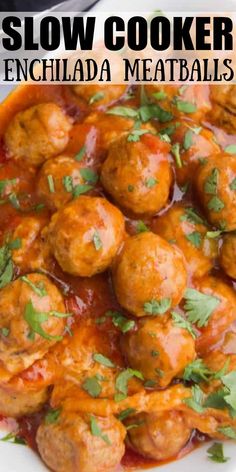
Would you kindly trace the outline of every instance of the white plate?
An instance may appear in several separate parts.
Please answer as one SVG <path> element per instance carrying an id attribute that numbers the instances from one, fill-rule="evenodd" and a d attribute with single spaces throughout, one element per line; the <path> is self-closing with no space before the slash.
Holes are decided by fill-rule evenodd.
<path id="1" fill-rule="evenodd" d="M 229 0 L 222 5 L 222 0 L 195 0 L 191 2 L 188 0 L 162 0 L 131 0 L 101 0 L 99 4 L 94 7 L 94 11 L 112 12 L 113 11 L 119 12 L 126 11 L 152 11 L 159 9 L 166 11 L 197 11 L 222 11 L 223 7 L 225 11 L 236 11 L 236 0 Z M 210 461 L 207 457 L 206 451 L 210 445 L 208 444 L 201 447 L 180 460 L 162 466 L 149 469 L 149 472 L 200 472 L 216 472 L 216 468 L 220 472 L 236 472 L 236 448 L 234 442 L 229 442 L 224 445 L 225 456 L 230 458 L 229 462 L 222 464 L 217 464 Z M 19 445 L 11 444 L 0 441 L 0 472 L 47 472 L 48 470 L 42 463 L 36 454 L 27 447 Z M 13 87 L 6 85 L 1 85 L 0 90 L 0 101 L 10 92 Z"/>

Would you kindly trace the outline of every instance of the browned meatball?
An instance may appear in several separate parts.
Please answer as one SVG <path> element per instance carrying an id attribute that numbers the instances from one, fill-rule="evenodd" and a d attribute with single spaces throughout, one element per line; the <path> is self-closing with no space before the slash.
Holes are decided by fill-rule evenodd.
<path id="1" fill-rule="evenodd" d="M 178 246 L 182 251 L 185 256 L 187 267 L 190 273 L 195 277 L 200 277 L 204 275 L 212 269 L 217 253 L 217 239 L 207 237 L 209 229 L 204 222 L 203 218 L 191 207 L 184 207 L 178 204 L 176 204 L 162 216 L 158 217 L 153 224 L 153 230 L 168 241 Z"/>
<path id="2" fill-rule="evenodd" d="M 211 313 L 205 326 L 199 329 L 200 335 L 196 341 L 196 351 L 202 356 L 221 340 L 226 330 L 236 319 L 236 295 L 234 290 L 228 285 L 220 279 L 212 276 L 206 276 L 201 279 L 195 281 L 194 286 L 195 289 L 204 294 L 214 297 L 219 301 Z"/>
<path id="3" fill-rule="evenodd" d="M 164 207 L 168 200 L 172 179 L 172 171 L 168 158 L 169 144 L 162 141 L 157 137 L 148 134 L 142 136 L 140 140 L 136 142 L 129 142 L 126 135 L 119 140 L 115 141 L 109 150 L 108 156 L 102 167 L 101 180 L 104 187 L 117 203 L 126 209 L 131 211 L 136 214 L 154 214 Z"/>
<path id="4" fill-rule="evenodd" d="M 42 388 L 38 390 L 22 389 L 22 387 L 20 391 L 14 389 L 10 387 L 9 388 L 7 384 L 0 387 L 0 414 L 12 417 L 20 417 L 27 414 L 31 414 L 35 412 L 40 410 L 44 404 L 48 400 L 49 396 L 48 388 Z"/>
<path id="5" fill-rule="evenodd" d="M 199 167 L 199 169 L 196 180 L 196 187 L 198 195 L 206 213 L 208 219 L 212 224 L 229 231 L 236 229 L 236 156 L 225 154 L 220 153 L 211 157 L 206 164 Z"/>
<path id="6" fill-rule="evenodd" d="M 185 422 L 184 416 L 180 412 L 174 411 L 164 412 L 166 413 L 155 414 L 141 413 L 130 418 L 125 422 L 129 426 L 133 424 L 138 426 L 128 428 L 127 445 L 135 451 L 145 457 L 160 461 L 170 459 L 177 455 L 186 444 L 190 438 L 191 434 L 191 429 Z"/>
<path id="7" fill-rule="evenodd" d="M 51 249 L 56 259 L 63 270 L 73 275 L 88 277 L 105 270 L 110 266 L 121 244 L 124 237 L 124 219 L 122 213 L 105 199 L 96 197 L 81 196 L 61 209 L 53 216 L 49 227 L 48 238 Z"/>
<path id="8" fill-rule="evenodd" d="M 207 85 L 166 85 L 149 84 L 145 86 L 145 90 L 148 96 L 151 101 L 157 101 L 158 104 L 166 110 L 171 111 L 174 116 L 180 116 L 187 115 L 191 118 L 197 121 L 201 121 L 201 120 L 211 108 L 210 95 L 210 87 Z"/>
<path id="9" fill-rule="evenodd" d="M 125 451 L 124 445 L 125 429 L 121 423 L 112 416 L 104 418 L 84 415 L 80 416 L 74 413 L 68 414 L 60 419 L 57 423 L 51 424 L 44 423 L 38 429 L 36 439 L 40 455 L 49 468 L 56 472 L 112 472 L 119 464 Z M 101 434 L 98 434 L 94 428 L 98 429 Z"/>
<path id="10" fill-rule="evenodd" d="M 234 234 L 228 234 L 223 237 L 223 243 L 221 248 L 220 257 L 220 264 L 221 266 L 224 270 L 227 275 L 235 279 L 236 279 L 236 235 Z"/>
<path id="11" fill-rule="evenodd" d="M 138 320 L 137 326 L 137 330 L 129 332 L 122 337 L 121 343 L 122 351 L 126 359 L 129 366 L 142 372 L 146 380 L 153 381 L 153 387 L 157 386 L 166 387 L 171 381 L 175 377 L 181 374 L 188 363 L 192 362 L 195 357 L 195 349 L 194 340 L 187 330 L 175 326 L 170 315 L 159 315 L 159 317 L 148 317 Z"/>
<path id="12" fill-rule="evenodd" d="M 65 309 L 62 296 L 55 285 L 44 275 L 36 274 L 30 274 L 11 283 L 1 290 L 0 305 L 0 360 L 5 369 L 12 375 L 20 372 L 33 364 L 35 360 L 42 358 L 48 350 L 56 341 L 60 340 L 63 332 L 66 318 L 60 316 L 65 316 Z"/>
<path id="13" fill-rule="evenodd" d="M 113 282 L 116 295 L 120 304 L 134 315 L 139 316 L 143 316 L 149 314 L 145 309 L 146 303 L 154 301 L 154 303 L 160 302 L 168 297 L 170 306 L 176 306 L 182 298 L 186 288 L 187 276 L 184 257 L 180 251 L 160 237 L 150 232 L 146 232 L 131 237 L 127 239 L 120 254 L 118 255 L 113 272 Z"/>
<path id="14" fill-rule="evenodd" d="M 235 85 L 212 85 L 211 88 L 212 109 L 210 115 L 209 114 L 210 119 L 230 133 L 235 134 L 236 130 L 236 89 Z"/>
<path id="15" fill-rule="evenodd" d="M 73 191 L 77 185 L 83 184 L 85 183 L 80 172 L 81 168 L 81 164 L 74 159 L 65 155 L 61 155 L 53 159 L 46 161 L 39 172 L 37 186 L 38 195 L 43 199 L 48 207 L 53 211 L 58 209 L 70 201 L 73 197 Z"/>
<path id="16" fill-rule="evenodd" d="M 57 105 L 53 103 L 46 103 L 34 106 L 16 114 L 9 126 L 5 134 L 5 143 L 11 157 L 18 161 L 22 161 L 27 165 L 34 166 L 38 166 L 46 160 L 56 156 L 64 150 L 68 143 L 69 137 L 69 132 L 71 128 L 71 121 L 64 113 L 62 109 Z"/>
<path id="17" fill-rule="evenodd" d="M 127 87 L 126 85 L 111 85 L 103 84 L 105 85 L 95 84 L 89 85 L 77 85 L 73 86 L 73 90 L 74 94 L 80 98 L 93 107 L 107 106 L 121 99 L 124 94 L 125 94 Z"/>
<path id="18" fill-rule="evenodd" d="M 32 216 L 24 217 L 21 222 L 16 228 L 13 234 L 13 240 L 20 239 L 20 244 L 18 248 L 12 250 L 12 259 L 15 265 L 23 272 L 28 272 L 38 270 L 46 266 L 46 263 L 48 255 L 48 248 L 43 242 L 41 235 L 42 230 L 47 222 L 47 218 L 38 216 Z"/>

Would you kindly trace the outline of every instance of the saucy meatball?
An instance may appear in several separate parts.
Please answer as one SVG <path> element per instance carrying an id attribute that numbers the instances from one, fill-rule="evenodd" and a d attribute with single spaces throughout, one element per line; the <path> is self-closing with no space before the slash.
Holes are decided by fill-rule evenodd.
<path id="1" fill-rule="evenodd" d="M 213 238 L 208 238 L 207 235 L 208 229 L 201 216 L 191 207 L 184 207 L 178 204 L 176 204 L 162 216 L 158 217 L 153 224 L 153 230 L 168 241 L 177 245 L 182 251 L 185 256 L 187 267 L 190 273 L 195 277 L 201 277 L 212 269 L 217 253 L 217 240 Z"/>
<path id="2" fill-rule="evenodd" d="M 114 102 L 120 100 L 125 93 L 128 86 L 122 84 L 118 85 L 111 85 L 103 84 L 105 85 L 97 84 L 92 85 L 77 85 L 73 86 L 73 91 L 76 96 L 83 100 L 88 104 L 93 107 L 97 108 L 97 107 L 110 105 Z"/>
<path id="3" fill-rule="evenodd" d="M 204 294 L 214 297 L 219 301 L 218 303 L 212 312 L 206 325 L 199 329 L 200 334 L 196 341 L 196 349 L 199 354 L 202 355 L 212 349 L 213 346 L 220 341 L 225 331 L 236 319 L 236 295 L 233 289 L 220 279 L 212 276 L 206 276 L 201 279 L 195 281 L 194 286 L 195 289 Z"/>
<path id="4" fill-rule="evenodd" d="M 236 279 L 236 235 L 234 234 L 228 234 L 223 237 L 223 243 L 221 247 L 220 256 L 220 264 L 226 274 L 234 279 Z"/>
<path id="5" fill-rule="evenodd" d="M 124 444 L 124 440 L 126 432 L 124 426 L 115 417 L 111 416 L 104 418 L 84 415 L 80 416 L 74 413 L 68 414 L 62 418 L 59 418 L 59 422 L 52 424 L 47 424 L 46 422 L 39 427 L 36 438 L 40 455 L 49 468 L 56 472 L 112 472 L 119 464 L 125 451 Z M 96 433 L 94 429 L 99 430 L 100 434 Z"/>
<path id="6" fill-rule="evenodd" d="M 210 87 L 207 85 L 166 85 L 149 84 L 145 86 L 145 90 L 149 99 L 152 101 L 157 101 L 160 106 L 167 110 L 172 112 L 176 116 L 188 115 L 192 119 L 198 121 L 202 119 L 211 108 L 210 95 Z"/>
<path id="7" fill-rule="evenodd" d="M 44 388 L 36 390 L 24 389 L 19 391 L 7 386 L 7 384 L 0 387 L 0 414 L 3 415 L 13 417 L 19 417 L 27 414 L 31 414 L 37 411 L 39 411 L 49 398 L 49 393 L 48 388 Z"/>
<path id="8" fill-rule="evenodd" d="M 227 85 L 211 85 L 211 91 L 212 109 L 209 116 L 212 121 L 216 124 L 223 127 L 228 132 L 232 134 L 236 132 L 236 100 L 235 85 Z"/>
<path id="9" fill-rule="evenodd" d="M 163 208 L 168 200 L 172 179 L 172 171 L 168 158 L 169 144 L 162 141 L 157 137 L 148 134 L 142 136 L 140 140 L 136 142 L 129 142 L 129 137 L 125 136 L 113 143 L 109 150 L 108 156 L 102 167 L 101 180 L 105 189 L 114 199 L 121 206 L 135 214 L 154 214 Z"/>
<path id="10" fill-rule="evenodd" d="M 24 217 L 15 230 L 13 234 L 13 240 L 20 240 L 20 246 L 12 250 L 12 259 L 15 265 L 23 272 L 27 272 L 34 271 L 46 266 L 46 262 L 48 255 L 48 250 L 41 237 L 41 233 L 43 229 L 47 222 L 47 218 L 43 217 L 31 216 L 27 216 L 29 217 Z"/>
<path id="11" fill-rule="evenodd" d="M 210 223 L 222 229 L 230 231 L 236 229 L 236 156 L 226 154 L 219 154 L 212 156 L 205 165 L 199 167 L 199 169 L 196 180 L 196 188 L 200 199 Z"/>
<path id="12" fill-rule="evenodd" d="M 143 456 L 152 459 L 160 461 L 170 459 L 178 454 L 188 441 L 191 435 L 191 429 L 185 422 L 184 417 L 179 411 L 170 411 L 158 414 L 141 413 L 126 420 L 126 425 L 130 427 L 133 423 L 138 426 L 128 428 L 127 441 L 128 446 Z"/>
<path id="13" fill-rule="evenodd" d="M 52 251 L 57 261 L 63 270 L 73 275 L 88 277 L 105 270 L 110 266 L 121 244 L 124 237 L 124 218 L 119 210 L 103 198 L 95 197 L 81 196 L 64 207 L 59 210 L 52 218 L 48 231 L 48 240 Z"/>
<path id="14" fill-rule="evenodd" d="M 144 316 L 149 313 L 145 310 L 146 303 L 153 301 L 157 303 L 166 298 L 170 299 L 170 306 L 176 306 L 182 298 L 186 288 L 187 280 L 187 275 L 184 258 L 181 252 L 163 239 L 157 235 L 150 232 L 145 232 L 131 237 L 125 241 L 123 248 L 116 261 L 113 272 L 113 282 L 116 295 L 120 304 L 131 313 L 137 316 Z"/>
<path id="15" fill-rule="evenodd" d="M 46 160 L 56 156 L 64 150 L 68 143 L 69 137 L 69 132 L 71 128 L 71 121 L 64 113 L 62 109 L 57 105 L 53 103 L 45 103 L 36 105 L 16 114 L 6 131 L 5 136 L 5 143 L 10 156 L 19 162 L 22 161 L 27 165 L 34 166 L 38 166 Z"/>
<path id="16" fill-rule="evenodd" d="M 73 190 L 76 186 L 85 183 L 80 172 L 81 168 L 81 164 L 71 157 L 62 155 L 45 162 L 40 171 L 38 177 L 37 190 L 38 194 L 45 202 L 48 207 L 53 211 L 57 210 L 68 202 L 73 198 Z"/>
<path id="17" fill-rule="evenodd" d="M 57 288 L 46 276 L 35 273 L 22 277 L 6 286 L 1 290 L 0 305 L 0 360 L 5 369 L 12 375 L 20 372 L 30 366 L 36 360 L 42 358 L 49 348 L 57 341 L 61 340 L 64 327 L 66 314 L 63 299 Z"/>
<path id="18" fill-rule="evenodd" d="M 175 326 L 171 318 L 167 315 L 156 317 L 148 317 L 138 320 L 136 331 L 131 331 L 123 335 L 121 342 L 122 351 L 129 365 L 133 368 L 141 371 L 145 379 L 152 381 L 154 386 L 166 387 L 174 377 L 180 375 L 188 363 L 192 362 L 195 357 L 195 353 L 194 340 L 187 330 Z"/>

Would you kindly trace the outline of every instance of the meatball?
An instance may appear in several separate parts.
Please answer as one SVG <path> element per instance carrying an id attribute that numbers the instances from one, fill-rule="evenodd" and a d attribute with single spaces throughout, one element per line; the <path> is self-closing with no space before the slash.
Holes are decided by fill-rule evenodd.
<path id="1" fill-rule="evenodd" d="M 38 194 L 45 202 L 49 208 L 53 211 L 58 209 L 70 201 L 73 196 L 73 190 L 76 186 L 85 183 L 80 173 L 81 168 L 81 164 L 72 158 L 67 156 L 62 155 L 45 162 L 40 171 L 38 177 L 37 190 Z M 51 188 L 50 182 L 53 184 Z"/>
<path id="2" fill-rule="evenodd" d="M 223 237 L 223 243 L 221 248 L 220 257 L 220 264 L 223 269 L 228 276 L 234 278 L 232 279 L 236 279 L 236 235 L 234 234 L 228 234 Z"/>
<path id="3" fill-rule="evenodd" d="M 133 423 L 138 426 L 128 428 L 127 441 L 128 446 L 143 456 L 152 459 L 160 461 L 170 459 L 177 455 L 186 444 L 190 438 L 191 434 L 191 429 L 185 422 L 184 417 L 179 411 L 169 411 L 168 412 L 157 414 L 141 413 L 126 420 L 126 425 L 130 427 Z"/>
<path id="4" fill-rule="evenodd" d="M 149 313 L 145 310 L 146 303 L 151 302 L 157 303 L 167 298 L 170 299 L 170 306 L 176 306 L 182 298 L 186 289 L 187 279 L 187 275 L 184 258 L 181 252 L 163 239 L 157 235 L 150 232 L 145 232 L 131 237 L 125 241 L 122 251 L 118 256 L 113 269 L 113 282 L 116 295 L 120 304 L 131 313 L 137 316 L 144 316 Z"/>
<path id="5" fill-rule="evenodd" d="M 221 127 L 225 128 L 226 131 L 232 134 L 236 134 L 236 90 L 235 85 L 211 85 L 211 91 L 212 109 L 209 118 L 216 124 Z"/>
<path id="6" fill-rule="evenodd" d="M 119 210 L 103 198 L 95 197 L 82 196 L 60 209 L 53 217 L 48 229 L 48 239 L 51 250 L 62 269 L 64 271 L 77 276 L 89 277 L 95 274 L 106 270 L 111 264 L 121 244 L 124 237 L 124 220 L 123 216 Z"/>
<path id="7" fill-rule="evenodd" d="M 12 375 L 16 374 L 33 364 L 35 360 L 42 358 L 48 350 L 56 341 L 60 340 L 64 329 L 66 314 L 63 299 L 57 288 L 46 276 L 35 273 L 22 277 L 6 286 L 1 290 L 0 305 L 0 360 L 5 369 Z"/>
<path id="8" fill-rule="evenodd" d="M 206 158 L 220 151 L 219 145 L 215 142 L 213 132 L 194 123 L 186 121 L 178 121 L 173 123 L 174 132 L 171 137 L 172 143 L 172 150 L 175 147 L 177 153 L 180 152 L 180 161 L 176 163 L 175 167 L 176 171 L 177 183 L 181 186 L 194 179 L 196 171 L 199 165 L 204 165 Z"/>
<path id="9" fill-rule="evenodd" d="M 201 121 L 211 108 L 210 95 L 210 87 L 207 85 L 168 85 L 162 86 L 154 84 L 149 84 L 145 86 L 146 94 L 151 101 L 157 101 L 160 106 L 166 110 L 171 111 L 176 116 L 182 116 L 188 114 L 189 117 L 197 121 Z"/>
<path id="10" fill-rule="evenodd" d="M 236 294 L 232 288 L 224 282 L 217 278 L 212 276 L 206 276 L 201 279 L 195 281 L 194 288 L 200 292 L 216 298 L 220 301 L 210 315 L 207 325 L 199 329 L 200 334 L 196 341 L 196 350 L 201 356 L 213 348 L 213 346 L 220 341 L 225 331 L 236 319 Z"/>
<path id="11" fill-rule="evenodd" d="M 206 164 L 200 167 L 196 179 L 196 187 L 198 195 L 206 213 L 208 219 L 210 223 L 222 229 L 230 231 L 236 229 L 236 156 L 225 154 L 220 153 L 211 157 Z"/>
<path id="12" fill-rule="evenodd" d="M 6 383 L 6 385 L 0 387 L 0 414 L 5 416 L 16 417 L 20 417 L 27 414 L 31 414 L 37 411 L 39 411 L 49 398 L 48 388 L 42 388 L 38 390 L 33 390 L 27 389 L 19 391 L 8 387 Z"/>
<path id="13" fill-rule="evenodd" d="M 166 240 L 177 245 L 182 251 L 185 257 L 188 270 L 194 277 L 200 277 L 204 275 L 212 269 L 214 261 L 217 255 L 218 244 L 216 239 L 212 238 L 207 238 L 208 229 L 200 215 L 191 207 L 184 207 L 178 204 L 176 204 L 162 216 L 158 217 L 153 224 L 153 230 Z"/>
<path id="14" fill-rule="evenodd" d="M 127 90 L 127 86 L 122 84 L 118 85 L 111 85 L 103 84 L 105 85 L 96 84 L 91 85 L 76 85 L 72 87 L 74 94 L 81 99 L 94 108 L 102 106 L 107 106 L 121 99 Z"/>
<path id="15" fill-rule="evenodd" d="M 124 440 L 126 432 L 124 426 L 116 419 L 112 416 L 104 418 L 84 415 L 80 416 L 74 413 L 68 414 L 60 419 L 57 423 L 51 424 L 44 423 L 38 428 L 36 439 L 40 455 L 49 468 L 56 472 L 74 472 L 75 470 L 81 472 L 112 472 L 119 464 L 125 451 L 124 444 Z"/>
<path id="16" fill-rule="evenodd" d="M 170 164 L 168 160 L 168 152 L 170 148 L 169 144 L 162 141 L 157 137 L 149 134 L 142 136 L 140 140 L 136 142 L 129 142 L 129 137 L 125 136 L 113 143 L 109 150 L 108 156 L 102 167 L 101 180 L 105 189 L 114 199 L 119 205 L 135 214 L 145 214 L 150 215 L 154 214 L 160 210 L 166 205 L 169 196 L 172 179 L 172 172 Z"/>
<path id="17" fill-rule="evenodd" d="M 23 161 L 25 165 L 38 166 L 46 160 L 56 156 L 64 150 L 68 143 L 69 137 L 69 132 L 71 128 L 71 121 L 64 113 L 62 109 L 57 105 L 53 103 L 45 103 L 36 105 L 16 114 L 6 131 L 5 136 L 5 143 L 10 156 L 17 161 Z"/>
<path id="18" fill-rule="evenodd" d="M 145 379 L 153 381 L 153 386 L 157 385 L 161 387 L 166 387 L 171 381 L 175 377 L 181 374 L 186 366 L 195 358 L 195 347 L 194 340 L 187 330 L 178 327 L 174 325 L 172 318 L 167 315 L 156 317 L 148 317 L 139 319 L 137 325 L 137 331 L 130 331 L 123 336 L 121 342 L 122 351 L 129 365 L 133 368 L 141 371 Z"/>
<path id="19" fill-rule="evenodd" d="M 46 261 L 48 257 L 48 250 L 41 237 L 41 232 L 47 222 L 47 218 L 38 216 L 27 216 L 29 217 L 24 217 L 20 223 L 16 228 L 13 234 L 13 240 L 19 240 L 21 244 L 17 248 L 12 250 L 12 259 L 15 265 L 23 272 L 28 272 L 38 270 L 46 266 Z"/>

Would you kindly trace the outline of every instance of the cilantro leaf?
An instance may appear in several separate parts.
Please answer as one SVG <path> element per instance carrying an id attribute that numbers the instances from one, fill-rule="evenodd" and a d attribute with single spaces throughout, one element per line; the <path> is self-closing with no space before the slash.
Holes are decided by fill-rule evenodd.
<path id="1" fill-rule="evenodd" d="M 73 197 L 76 198 L 80 196 L 80 195 L 85 193 L 89 191 L 93 188 L 91 185 L 85 184 L 77 184 L 73 189 Z"/>
<path id="2" fill-rule="evenodd" d="M 106 434 L 103 434 L 101 429 L 98 423 L 97 422 L 96 418 L 94 416 L 90 416 L 90 425 L 91 433 L 93 436 L 100 437 L 106 444 L 111 445 L 111 442 L 109 438 Z"/>
<path id="3" fill-rule="evenodd" d="M 216 430 L 218 431 L 227 437 L 231 439 L 236 439 L 236 428 L 233 428 L 229 426 L 224 426 L 220 427 Z"/>
<path id="4" fill-rule="evenodd" d="M 228 391 L 224 398 L 227 403 L 235 410 L 236 410 L 236 371 L 231 371 L 231 372 L 225 375 L 221 378 L 221 380 L 224 386 L 227 387 Z"/>
<path id="5" fill-rule="evenodd" d="M 175 312 L 171 312 L 171 315 L 174 323 L 177 327 L 185 329 L 189 332 L 194 339 L 196 339 L 197 336 L 196 333 L 193 328 L 191 323 L 180 315 L 179 313 Z"/>
<path id="6" fill-rule="evenodd" d="M 193 231 L 193 232 L 186 235 L 186 239 L 192 243 L 192 245 L 196 247 L 197 248 L 201 247 L 202 239 L 201 233 L 197 231 Z"/>
<path id="7" fill-rule="evenodd" d="M 203 392 L 198 385 L 195 385 L 191 388 L 192 396 L 191 398 L 184 399 L 184 403 L 185 403 L 192 409 L 198 413 L 203 413 L 205 408 L 204 408 L 203 404 L 204 400 L 204 394 Z"/>
<path id="8" fill-rule="evenodd" d="M 50 193 L 55 193 L 55 188 L 54 179 L 52 175 L 48 175 L 47 177 L 48 185 Z"/>
<path id="9" fill-rule="evenodd" d="M 93 357 L 93 360 L 102 365 L 107 367 L 111 367 L 111 368 L 115 367 L 115 365 L 110 359 L 99 353 L 94 353 L 92 357 Z"/>
<path id="10" fill-rule="evenodd" d="M 46 290 L 43 282 L 40 282 L 40 281 L 35 284 L 26 276 L 22 276 L 21 279 L 24 282 L 29 285 L 34 292 L 40 297 L 42 297 L 47 296 L 47 292 Z"/>
<path id="11" fill-rule="evenodd" d="M 193 143 L 193 134 L 194 134 L 192 130 L 190 128 L 185 134 L 183 144 L 183 146 L 186 151 L 190 149 Z"/>
<path id="12" fill-rule="evenodd" d="M 130 107 L 122 106 L 117 106 L 108 110 L 106 113 L 107 114 L 119 116 L 127 118 L 131 118 L 134 119 L 138 118 L 138 112 L 137 110 Z"/>
<path id="13" fill-rule="evenodd" d="M 128 408 L 120 412 L 119 416 L 118 414 L 118 418 L 120 421 L 124 421 L 127 417 L 136 413 L 136 410 L 133 408 Z"/>
<path id="14" fill-rule="evenodd" d="M 230 184 L 230 186 L 229 186 L 231 190 L 236 190 L 236 177 L 235 177 Z"/>
<path id="15" fill-rule="evenodd" d="M 96 184 L 98 180 L 99 177 L 98 176 L 94 170 L 90 168 L 82 168 L 81 170 L 80 168 L 80 173 L 83 179 L 90 184 Z"/>
<path id="16" fill-rule="evenodd" d="M 150 133 L 150 131 L 149 130 L 141 129 L 133 129 L 129 134 L 127 138 L 127 141 L 130 142 L 135 142 L 139 141 L 141 136 L 145 134 Z"/>
<path id="17" fill-rule="evenodd" d="M 184 216 L 183 214 L 180 218 L 180 221 L 187 221 L 194 224 L 204 224 L 204 220 L 202 218 L 196 211 L 194 208 L 186 208 L 184 211 Z"/>
<path id="18" fill-rule="evenodd" d="M 171 299 L 167 298 L 164 298 L 158 301 L 154 299 L 149 301 L 144 304 L 144 311 L 147 313 L 152 315 L 163 314 L 171 307 Z"/>
<path id="19" fill-rule="evenodd" d="M 59 408 L 55 409 L 50 409 L 47 413 L 44 419 L 46 424 L 52 424 L 57 423 L 57 422 L 59 419 L 61 413 L 61 409 Z"/>
<path id="20" fill-rule="evenodd" d="M 72 177 L 73 176 L 67 175 L 63 177 L 63 185 L 65 189 L 68 193 L 72 193 L 73 191 L 73 181 Z"/>
<path id="21" fill-rule="evenodd" d="M 136 227 L 137 233 L 140 233 L 149 231 L 149 229 L 142 220 L 139 220 L 137 223 Z"/>
<path id="22" fill-rule="evenodd" d="M 157 184 L 158 183 L 157 179 L 156 179 L 152 177 L 151 177 L 147 179 L 146 178 L 145 185 L 147 188 L 151 188 Z"/>
<path id="23" fill-rule="evenodd" d="M 10 283 L 13 277 L 13 265 L 11 257 L 11 253 L 9 249 L 9 245 L 5 244 L 4 246 L 0 247 L 0 289 L 4 287 L 9 283 Z"/>
<path id="24" fill-rule="evenodd" d="M 90 97 L 89 101 L 89 105 L 91 105 L 101 100 L 105 97 L 105 93 L 103 92 L 98 92 L 96 93 L 92 96 Z"/>
<path id="25" fill-rule="evenodd" d="M 102 249 L 103 245 L 98 231 L 96 229 L 93 235 L 93 241 L 96 251 L 100 251 L 98 250 Z"/>
<path id="26" fill-rule="evenodd" d="M 220 463 L 224 463 L 228 461 L 229 458 L 227 458 L 224 456 L 223 445 L 222 443 L 217 443 L 215 442 L 209 449 L 208 447 L 207 453 L 209 457 L 209 459 L 213 461 L 214 462 Z"/>
<path id="27" fill-rule="evenodd" d="M 50 316 L 54 316 L 60 318 L 68 317 L 72 315 L 68 313 L 60 313 L 55 311 L 45 312 L 38 312 L 34 307 L 31 300 L 25 305 L 24 318 L 26 322 L 27 322 L 31 330 L 31 333 L 36 333 L 40 335 L 42 337 L 50 341 L 53 340 L 59 341 L 62 340 L 62 336 L 53 336 L 44 331 L 41 325 L 48 320 Z"/>
<path id="28" fill-rule="evenodd" d="M 85 144 L 75 156 L 75 160 L 79 162 L 81 162 L 84 157 L 86 153 L 86 147 Z"/>
<path id="29" fill-rule="evenodd" d="M 204 363 L 205 362 L 201 359 L 196 359 L 191 363 L 186 366 L 184 371 L 183 378 L 186 381 L 192 381 L 196 383 L 199 383 L 203 381 L 205 382 L 209 382 L 214 374 Z"/>
<path id="30" fill-rule="evenodd" d="M 97 377 L 93 376 L 95 377 L 90 377 L 86 378 L 82 385 L 82 387 L 91 397 L 95 398 L 99 397 L 100 394 L 102 390 L 101 386 L 97 378 Z"/>
<path id="31" fill-rule="evenodd" d="M 134 320 L 131 320 L 127 318 L 120 313 L 115 311 L 110 310 L 106 312 L 105 315 L 111 317 L 112 319 L 112 323 L 113 323 L 115 327 L 119 328 L 122 333 L 125 333 L 129 331 L 134 328 L 135 324 Z"/>
<path id="32" fill-rule="evenodd" d="M 194 323 L 200 328 L 207 325 L 210 317 L 220 302 L 219 298 L 202 293 L 197 290 L 189 288 L 185 292 L 184 297 L 186 301 L 184 308 L 187 313 L 187 318 L 189 322 Z"/>
<path id="33" fill-rule="evenodd" d="M 173 117 L 172 113 L 163 109 L 163 108 L 156 104 L 151 104 L 149 105 L 144 105 L 139 108 L 139 114 L 142 122 L 146 122 L 151 120 L 152 119 L 157 119 L 159 122 L 164 123 L 170 121 Z"/>
<path id="34" fill-rule="evenodd" d="M 196 112 L 197 108 L 195 104 L 190 102 L 180 100 L 179 98 L 175 98 L 177 99 L 174 101 L 174 105 L 175 103 L 177 109 L 181 112 L 188 114 Z"/>
<path id="35" fill-rule="evenodd" d="M 217 191 L 218 180 L 219 176 L 219 170 L 216 168 L 214 168 L 211 173 L 209 177 L 206 180 L 204 184 L 204 189 L 205 193 L 213 195 L 216 195 Z"/>
<path id="36" fill-rule="evenodd" d="M 184 167 L 183 166 L 183 165 L 180 154 L 180 144 L 178 143 L 174 143 L 176 144 L 172 145 L 171 152 L 173 155 L 175 159 L 177 167 L 180 168 Z"/>
<path id="37" fill-rule="evenodd" d="M 224 150 L 226 152 L 230 154 L 236 154 L 236 144 L 230 144 L 232 145 L 228 145 Z"/>
<path id="38" fill-rule="evenodd" d="M 127 396 L 128 388 L 128 381 L 133 377 L 135 377 L 141 380 L 144 380 L 142 373 L 136 370 L 130 369 L 132 368 L 128 368 L 124 370 L 116 377 L 115 385 L 116 389 L 121 395 L 119 395 L 119 394 L 115 396 L 115 400 L 118 401 L 125 398 Z"/>
<path id="39" fill-rule="evenodd" d="M 225 207 L 224 203 L 219 197 L 215 196 L 211 198 L 207 205 L 208 209 L 212 210 L 218 213 L 219 212 Z"/>
<path id="40" fill-rule="evenodd" d="M 26 444 L 25 440 L 16 434 L 17 433 L 10 432 L 5 436 L 1 438 L 0 437 L 0 441 L 7 442 L 9 442 L 13 444 L 23 445 L 27 445 Z"/>

